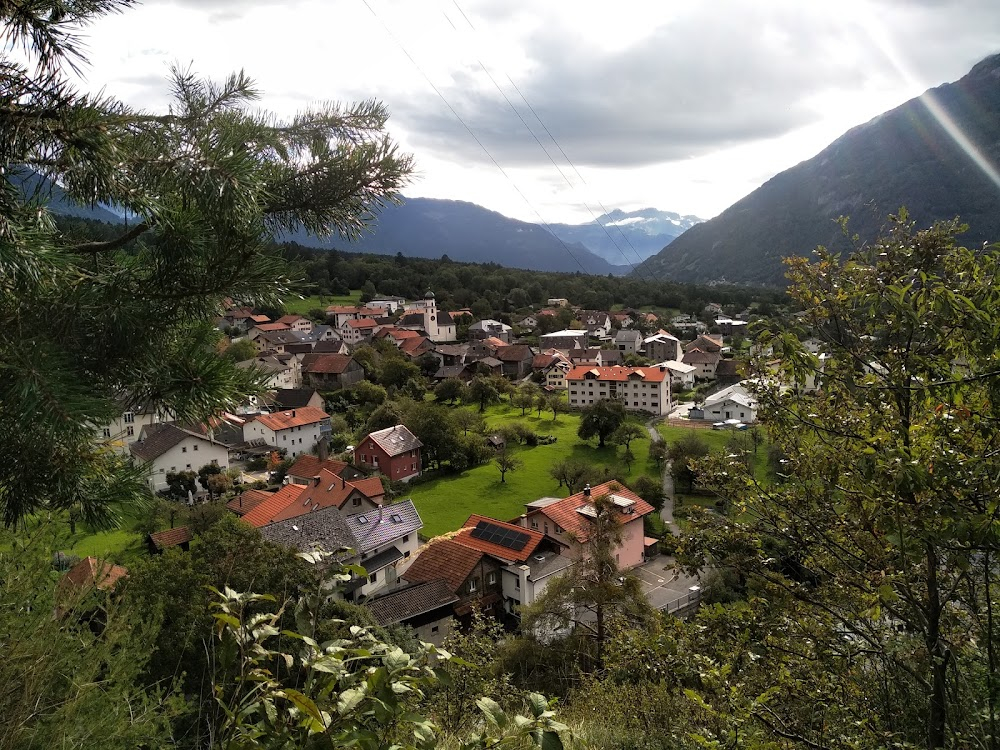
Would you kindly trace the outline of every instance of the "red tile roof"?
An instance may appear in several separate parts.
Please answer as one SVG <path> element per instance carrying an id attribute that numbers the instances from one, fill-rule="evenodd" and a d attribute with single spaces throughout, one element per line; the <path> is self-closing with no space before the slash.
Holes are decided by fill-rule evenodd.
<path id="1" fill-rule="evenodd" d="M 277 431 L 293 427 L 309 425 L 329 419 L 329 415 L 319 408 L 307 406 L 301 408 L 269 414 L 262 414 L 257 417 L 257 421 L 272 430 Z"/>
<path id="2" fill-rule="evenodd" d="M 304 454 L 299 456 L 296 460 L 286 472 L 288 476 L 309 478 L 319 475 L 321 470 L 326 470 L 338 476 L 350 465 L 345 462 L 334 459 L 322 460 L 316 456 L 309 454 Z"/>
<path id="3" fill-rule="evenodd" d="M 651 505 L 633 492 L 619 483 L 612 481 L 593 487 L 589 499 L 582 491 L 536 510 L 528 509 L 528 516 L 539 514 L 544 515 L 571 535 L 580 543 L 584 543 L 588 537 L 590 523 L 585 515 L 576 510 L 591 503 L 592 499 L 612 494 L 635 502 L 633 514 L 619 514 L 619 520 L 623 523 L 639 519 L 655 510 Z"/>
<path id="4" fill-rule="evenodd" d="M 346 325 L 352 328 L 359 329 L 369 329 L 377 327 L 378 323 L 372 318 L 365 318 L 361 319 L 351 320 L 346 321 Z"/>
<path id="5" fill-rule="evenodd" d="M 318 483 L 313 479 L 306 485 L 287 485 L 300 487 L 302 491 L 296 496 L 294 501 L 274 514 L 270 520 L 274 522 L 285 520 L 318 510 L 333 507 L 342 508 L 349 499 L 356 494 L 362 495 L 378 505 L 384 495 L 383 485 L 377 477 L 367 478 L 358 482 L 350 482 L 326 470 L 321 470 L 318 475 Z"/>
<path id="6" fill-rule="evenodd" d="M 452 592 L 458 592 L 466 580 L 483 557 L 484 553 L 450 539 L 439 539 L 428 544 L 417 556 L 415 560 L 403 575 L 404 580 L 412 583 L 445 579 Z"/>
<path id="7" fill-rule="evenodd" d="M 157 549 L 161 550 L 173 546 L 178 546 L 191 541 L 193 538 L 193 534 L 188 526 L 182 526 L 155 533 L 149 535 L 150 540 Z"/>
<path id="8" fill-rule="evenodd" d="M 287 314 L 277 319 L 276 323 L 281 323 L 289 325 L 289 326 L 298 321 L 303 320 L 309 320 L 302 315 L 296 314 Z"/>
<path id="9" fill-rule="evenodd" d="M 260 314 L 254 314 L 249 316 L 251 320 L 258 324 L 262 323 L 266 323 L 270 322 L 270 318 L 266 315 Z"/>
<path id="10" fill-rule="evenodd" d="M 300 485 L 291 484 L 283 487 L 243 516 L 243 521 L 255 527 L 259 528 L 270 523 L 277 514 L 296 501 L 304 488 Z"/>
<path id="11" fill-rule="evenodd" d="M 509 345 L 497 337 L 491 336 L 482 340 L 482 344 L 488 345 L 496 348 L 505 347 Z"/>
<path id="12" fill-rule="evenodd" d="M 406 353 L 411 354 L 416 352 L 430 343 L 428 338 L 422 336 L 415 338 L 406 338 L 399 343 L 399 348 Z"/>
<path id="13" fill-rule="evenodd" d="M 242 516 L 250 511 L 272 496 L 273 493 L 255 489 L 251 489 L 243 492 L 227 502 L 226 507 L 237 515 Z"/>
<path id="14" fill-rule="evenodd" d="M 119 580 L 129 574 L 125 567 L 98 560 L 96 557 L 90 556 L 82 560 L 62 576 L 58 584 L 59 591 L 63 596 L 73 593 L 80 593 L 94 586 L 102 590 L 112 590 Z"/>
<path id="15" fill-rule="evenodd" d="M 327 313 L 356 314 L 361 311 L 361 308 L 354 306 L 341 306 L 331 305 L 326 308 Z"/>
<path id="16" fill-rule="evenodd" d="M 669 372 L 658 367 L 628 367 L 620 366 L 604 367 L 581 365 L 573 368 L 566 376 L 566 380 L 584 380 L 587 373 L 594 373 L 598 381 L 605 381 L 626 382 L 632 380 L 640 382 L 662 382 L 669 377 Z"/>
<path id="17" fill-rule="evenodd" d="M 529 346 L 521 344 L 503 346 L 496 351 L 496 358 L 504 362 L 520 362 L 533 357 L 532 349 Z"/>
<path id="18" fill-rule="evenodd" d="M 540 532 L 476 514 L 472 514 L 458 533 L 451 539 L 463 545 L 480 551 L 505 561 L 522 563 L 528 560 L 539 544 L 544 539 L 544 535 Z M 470 533 L 482 520 L 505 529 L 521 532 L 529 537 L 527 544 L 520 550 L 516 550 L 494 543 L 475 538 Z"/>
<path id="19" fill-rule="evenodd" d="M 260 323 L 253 326 L 257 329 L 264 332 L 288 331 L 291 327 L 285 323 L 273 322 L 269 322 L 267 323 Z"/>

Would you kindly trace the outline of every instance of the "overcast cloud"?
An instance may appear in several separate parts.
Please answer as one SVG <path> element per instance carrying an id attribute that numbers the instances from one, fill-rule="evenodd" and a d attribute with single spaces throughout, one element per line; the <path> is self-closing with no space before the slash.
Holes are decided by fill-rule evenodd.
<path id="1" fill-rule="evenodd" d="M 502 0 L 354 0 L 282 2 L 234 0 L 155 0 L 94 25 L 88 86 L 102 86 L 137 105 L 159 110 L 166 106 L 165 76 L 174 61 L 216 78 L 243 66 L 266 94 L 261 105 L 288 117 L 311 100 L 341 100 L 377 96 L 391 108 L 390 130 L 416 157 L 419 176 L 409 194 L 467 199 L 520 218 L 537 221 L 586 221 L 593 206 L 636 208 L 647 205 L 711 217 L 774 174 L 819 151 L 842 132 L 938 84 L 961 77 L 977 60 L 1000 50 L 1000 4 L 992 0 L 848 0 L 835 4 L 780 0 L 673 3 Z M 548 157 L 503 96 L 507 96 L 548 151 Z M 546 135 L 545 127 L 578 169 L 577 175 Z M 525 95 L 545 129 L 520 97 Z M 465 127 L 491 152 L 488 157 Z"/>

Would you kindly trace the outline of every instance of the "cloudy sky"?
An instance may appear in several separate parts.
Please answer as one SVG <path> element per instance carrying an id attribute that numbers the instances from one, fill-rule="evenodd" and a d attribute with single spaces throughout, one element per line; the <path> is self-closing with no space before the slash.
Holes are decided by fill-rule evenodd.
<path id="1" fill-rule="evenodd" d="M 140 107 L 161 111 L 167 106 L 166 76 L 175 63 L 216 79 L 243 67 L 264 92 L 261 106 L 286 117 L 315 101 L 379 98 L 391 108 L 390 132 L 416 157 L 417 173 L 407 195 L 470 200 L 513 217 L 535 222 L 586 222 L 606 208 L 632 209 L 649 206 L 710 218 L 779 172 L 818 152 L 837 136 L 933 86 L 959 78 L 977 61 L 1000 50 L 1000 4 L 994 0 L 843 0 L 836 3 L 795 0 L 629 1 L 539 0 L 146 0 L 143 4 L 88 28 L 90 62 L 86 86 L 105 89 Z"/>

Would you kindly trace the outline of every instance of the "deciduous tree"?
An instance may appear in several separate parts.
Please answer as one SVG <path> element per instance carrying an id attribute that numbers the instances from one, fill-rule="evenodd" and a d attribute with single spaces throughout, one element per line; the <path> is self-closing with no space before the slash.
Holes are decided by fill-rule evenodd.
<path id="1" fill-rule="evenodd" d="M 597 436 L 599 441 L 599 447 L 604 447 L 606 442 L 625 420 L 626 414 L 623 404 L 618 399 L 604 398 L 591 405 L 586 407 L 583 411 L 578 433 L 579 437 L 584 440 Z"/>

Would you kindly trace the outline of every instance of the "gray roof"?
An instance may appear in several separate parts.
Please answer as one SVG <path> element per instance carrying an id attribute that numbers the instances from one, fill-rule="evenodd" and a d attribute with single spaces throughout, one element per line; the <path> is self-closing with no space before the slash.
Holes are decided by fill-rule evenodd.
<path id="1" fill-rule="evenodd" d="M 525 504 L 527 509 L 540 509 L 561 501 L 563 498 L 544 497 L 537 500 Z"/>
<path id="2" fill-rule="evenodd" d="M 533 554 L 526 562 L 530 569 L 530 576 L 531 580 L 536 582 L 545 577 L 559 573 L 567 569 L 573 565 L 575 561 L 554 551 L 548 551 Z"/>
<path id="3" fill-rule="evenodd" d="M 290 330 L 283 331 L 266 331 L 261 333 L 259 337 L 271 344 L 300 343 L 304 334 Z"/>
<path id="4" fill-rule="evenodd" d="M 337 341 L 341 338 L 338 332 L 329 325 L 319 324 L 320 325 L 315 325 L 310 333 L 302 335 L 300 340 L 303 342 L 319 342 L 324 336 L 328 336 L 332 333 Z"/>
<path id="5" fill-rule="evenodd" d="M 261 534 L 265 540 L 304 551 L 308 551 L 315 546 L 321 546 L 326 552 L 334 552 L 343 548 L 358 549 L 358 543 L 352 534 L 345 518 L 337 507 L 331 506 L 285 520 L 269 524 L 260 529 Z"/>
<path id="6" fill-rule="evenodd" d="M 137 457 L 145 461 L 153 461 L 184 440 L 191 437 L 214 444 L 219 444 L 205 436 L 182 428 L 173 423 L 164 423 L 146 425 L 139 434 L 144 437 L 137 441 L 130 444 L 130 452 Z"/>
<path id="7" fill-rule="evenodd" d="M 621 329 L 616 333 L 615 340 L 618 342 L 625 342 L 629 341 L 638 342 L 642 340 L 642 336 L 638 331 L 631 329 Z"/>
<path id="8" fill-rule="evenodd" d="M 512 330 L 510 326 L 493 319 L 483 319 L 469 326 L 469 331 L 475 331 L 480 330 L 490 332 L 509 332 Z"/>
<path id="9" fill-rule="evenodd" d="M 407 585 L 380 596 L 368 599 L 363 606 L 368 608 L 378 623 L 383 626 L 391 625 L 452 604 L 460 599 L 449 588 L 447 581 L 441 579 Z"/>
<path id="10" fill-rule="evenodd" d="M 290 365 L 282 362 L 273 356 L 265 356 L 251 359 L 236 363 L 236 366 L 242 369 L 257 369 L 267 373 L 274 373 L 283 372 L 290 369 Z"/>
<path id="11" fill-rule="evenodd" d="M 446 379 L 461 376 L 470 365 L 462 364 L 458 365 L 443 366 L 434 374 L 434 379 Z"/>
<path id="12" fill-rule="evenodd" d="M 306 406 L 316 393 L 315 389 L 309 388 L 284 388 L 273 391 L 273 398 L 276 404 L 283 410 L 300 408 Z"/>
<path id="13" fill-rule="evenodd" d="M 422 442 L 404 425 L 400 424 L 389 428 L 370 433 L 366 439 L 372 440 L 377 444 L 390 456 L 397 456 L 414 449 L 422 447 Z"/>
<path id="14" fill-rule="evenodd" d="M 357 541 L 357 551 L 363 553 L 395 541 L 405 535 L 418 532 L 422 527 L 422 521 L 410 498 L 397 503 L 381 506 L 376 510 L 364 513 L 347 516 L 344 520 L 352 535 Z"/>

